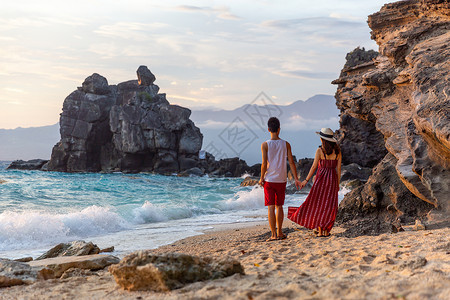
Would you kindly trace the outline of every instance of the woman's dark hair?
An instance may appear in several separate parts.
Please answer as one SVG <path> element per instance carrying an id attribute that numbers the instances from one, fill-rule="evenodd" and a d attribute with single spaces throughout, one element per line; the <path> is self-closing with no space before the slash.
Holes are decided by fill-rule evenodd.
<path id="1" fill-rule="evenodd" d="M 321 138 L 322 144 L 322 148 L 324 152 L 326 155 L 330 155 L 334 152 L 337 156 L 340 152 L 340 148 L 339 146 L 336 142 L 332 142 Z"/>
<path id="2" fill-rule="evenodd" d="M 268 128 L 270 132 L 275 133 L 277 132 L 280 127 L 280 121 L 275 117 L 270 117 L 268 121 Z"/>

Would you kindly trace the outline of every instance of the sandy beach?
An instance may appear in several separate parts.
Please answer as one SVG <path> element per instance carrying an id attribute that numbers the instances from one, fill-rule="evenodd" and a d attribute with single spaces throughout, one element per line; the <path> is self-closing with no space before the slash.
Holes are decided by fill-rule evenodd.
<path id="1" fill-rule="evenodd" d="M 289 221 L 285 221 L 285 233 L 289 234 L 286 240 L 265 242 L 269 235 L 267 223 L 255 223 L 250 226 L 239 224 L 218 227 L 202 235 L 188 238 L 154 250 L 154 253 L 179 252 L 202 256 L 223 257 L 228 256 L 240 261 L 245 270 L 245 275 L 235 275 L 222 279 L 191 284 L 168 293 L 142 292 L 128 292 L 118 288 L 112 275 L 106 270 L 96 272 L 76 270 L 57 280 L 40 281 L 28 286 L 18 286 L 0 289 L 0 299 L 447 299 L 450 292 L 450 229 L 447 227 L 418 231 L 407 230 L 399 233 L 347 238 L 339 235 L 344 230 L 338 227 L 334 228 L 332 236 L 325 238 L 315 237 L 311 231 L 301 228 Z"/>

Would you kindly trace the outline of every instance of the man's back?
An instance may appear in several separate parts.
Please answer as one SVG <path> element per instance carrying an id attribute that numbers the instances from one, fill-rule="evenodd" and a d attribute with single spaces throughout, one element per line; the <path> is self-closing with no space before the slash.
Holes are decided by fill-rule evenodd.
<path id="1" fill-rule="evenodd" d="M 286 165 L 287 152 L 286 141 L 280 139 L 272 140 L 266 140 L 268 147 L 267 153 L 268 167 L 267 171 L 265 175 L 265 181 L 270 182 L 277 182 L 281 183 L 286 182 L 287 178 L 287 163 Z"/>

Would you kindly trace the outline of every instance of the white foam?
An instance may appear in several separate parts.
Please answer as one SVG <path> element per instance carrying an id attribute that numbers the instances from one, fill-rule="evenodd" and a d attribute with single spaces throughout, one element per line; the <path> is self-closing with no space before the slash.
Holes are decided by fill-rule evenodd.
<path id="1" fill-rule="evenodd" d="M 0 251 L 25 248 L 35 247 L 70 241 L 76 239 L 117 231 L 130 227 L 128 223 L 116 213 L 111 211 L 107 208 L 92 206 L 78 212 L 63 214 L 53 214 L 46 212 L 31 211 L 23 212 L 18 212 L 6 211 L 0 214 Z"/>
<path id="2" fill-rule="evenodd" d="M 264 189 L 258 186 L 254 186 L 250 191 L 246 190 L 237 192 L 233 197 L 225 201 L 220 204 L 220 208 L 223 210 L 243 210 L 264 208 Z"/>
<path id="3" fill-rule="evenodd" d="M 148 201 L 146 201 L 142 206 L 133 210 L 134 218 L 134 223 L 139 224 L 162 222 L 178 219 L 189 218 L 193 216 L 193 212 L 191 209 L 179 207 L 159 207 L 153 204 Z"/>
<path id="4" fill-rule="evenodd" d="M 351 191 L 351 190 L 344 186 L 343 188 L 342 186 L 338 193 L 338 199 L 339 203 L 342 201 L 345 195 L 346 194 Z"/>

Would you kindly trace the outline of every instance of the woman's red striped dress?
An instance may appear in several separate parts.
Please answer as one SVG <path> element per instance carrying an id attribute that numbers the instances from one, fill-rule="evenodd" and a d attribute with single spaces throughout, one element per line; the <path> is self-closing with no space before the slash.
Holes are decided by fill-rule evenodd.
<path id="1" fill-rule="evenodd" d="M 338 194 L 339 188 L 336 168 L 337 166 L 338 160 L 321 159 L 319 161 L 317 173 L 314 183 L 304 203 L 299 207 L 288 207 L 288 219 L 300 225 L 310 229 L 314 229 L 320 227 L 325 230 L 330 231 L 334 224 L 338 208 Z"/>

